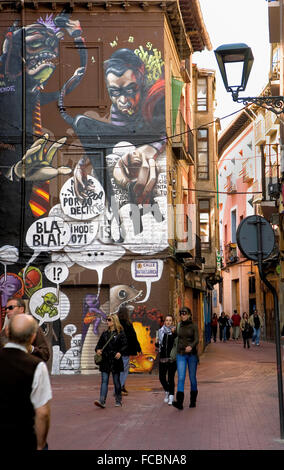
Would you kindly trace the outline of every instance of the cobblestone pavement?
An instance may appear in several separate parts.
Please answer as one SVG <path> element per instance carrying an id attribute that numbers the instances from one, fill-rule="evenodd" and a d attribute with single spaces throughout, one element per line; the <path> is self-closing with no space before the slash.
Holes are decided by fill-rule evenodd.
<path id="1" fill-rule="evenodd" d="M 94 400 L 99 397 L 100 381 L 100 374 L 86 375 L 69 375 L 53 376 L 51 380 L 53 389 L 51 424 L 48 440 L 50 450 L 249 450 L 284 450 L 284 440 L 280 440 L 280 427 L 276 355 L 274 343 L 262 342 L 259 347 L 253 346 L 249 349 L 244 349 L 241 341 L 230 340 L 226 343 L 210 343 L 201 357 L 197 375 L 199 392 L 196 409 L 189 408 L 189 382 L 186 378 L 184 410 L 180 411 L 164 403 L 164 393 L 160 385 L 157 374 L 130 374 L 127 380 L 129 395 L 123 398 L 123 405 L 120 409 L 114 406 L 112 378 L 110 378 L 109 392 L 105 409 L 101 409 L 93 405 Z"/>

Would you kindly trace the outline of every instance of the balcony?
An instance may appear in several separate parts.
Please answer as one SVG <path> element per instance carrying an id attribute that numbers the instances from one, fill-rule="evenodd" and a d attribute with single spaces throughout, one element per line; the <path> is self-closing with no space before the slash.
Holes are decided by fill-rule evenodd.
<path id="1" fill-rule="evenodd" d="M 197 235 L 196 235 L 194 248 L 191 251 L 191 258 L 187 258 L 184 262 L 185 268 L 189 271 L 198 270 L 202 270 L 202 265 L 205 261 L 205 260 L 202 256 L 201 244 L 201 240 L 199 236 Z"/>
<path id="2" fill-rule="evenodd" d="M 276 132 L 279 128 L 279 119 L 278 119 L 276 114 L 272 112 L 266 112 L 265 119 L 265 134 L 267 135 L 271 135 Z"/>
<path id="3" fill-rule="evenodd" d="M 231 243 L 231 242 L 227 244 L 226 244 L 224 248 L 225 248 L 224 252 L 224 256 L 225 264 L 227 265 L 235 263 L 239 260 L 239 257 L 237 255 L 237 244 L 235 243 Z"/>
<path id="4" fill-rule="evenodd" d="M 194 139 L 193 134 L 190 128 L 185 121 L 182 114 L 179 109 L 176 116 L 175 127 L 172 125 L 171 129 L 168 129 L 168 134 L 170 137 L 169 139 L 171 143 L 173 152 L 178 160 L 186 160 L 190 165 L 194 165 Z M 171 123 L 173 123 L 174 110 L 171 110 Z"/>

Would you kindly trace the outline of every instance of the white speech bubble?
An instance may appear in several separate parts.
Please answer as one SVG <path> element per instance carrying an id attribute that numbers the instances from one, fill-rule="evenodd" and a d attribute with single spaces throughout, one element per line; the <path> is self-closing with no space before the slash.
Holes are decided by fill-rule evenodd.
<path id="1" fill-rule="evenodd" d="M 74 221 L 74 219 L 65 214 L 62 209 L 59 203 L 51 208 L 48 216 L 55 216 L 59 217 L 65 221 L 63 222 L 67 222 L 70 229 L 70 239 L 68 245 L 75 247 L 84 247 L 89 244 L 93 241 L 98 231 L 99 226 L 99 222 L 98 218 L 94 220 L 80 221 Z"/>
<path id="2" fill-rule="evenodd" d="M 30 300 L 29 305 L 30 313 L 39 321 L 39 325 L 45 322 L 51 322 L 55 321 L 59 319 L 63 320 L 69 313 L 70 309 L 70 303 L 68 297 L 57 289 L 52 287 L 48 287 L 39 290 L 34 293 Z"/>
<path id="3" fill-rule="evenodd" d="M 89 175 L 86 177 L 90 188 L 87 190 L 88 196 L 81 202 L 75 194 L 74 183 L 74 177 L 69 178 L 62 187 L 60 193 L 60 201 L 61 207 L 64 213 L 65 214 L 73 219 L 84 220 L 92 219 L 104 211 L 105 205 L 105 192 L 100 182 L 95 178 Z"/>
<path id="4" fill-rule="evenodd" d="M 98 285 L 100 286 L 102 282 L 103 274 L 104 269 L 114 263 L 119 259 L 125 254 L 125 249 L 120 246 L 112 244 L 103 244 L 96 240 L 90 245 L 88 245 L 84 251 L 75 250 L 68 246 L 65 246 L 64 249 L 67 253 L 69 258 L 77 264 L 87 269 L 93 270 L 97 271 L 98 277 Z"/>
<path id="5" fill-rule="evenodd" d="M 66 324 L 63 330 L 65 334 L 72 337 L 76 332 L 77 331 L 77 327 L 73 324 L 68 324 L 67 326 Z"/>
<path id="6" fill-rule="evenodd" d="M 149 297 L 151 290 L 151 286 L 152 282 L 156 282 L 160 280 L 163 270 L 163 261 L 156 259 L 154 260 L 133 260 L 131 264 L 131 269 L 132 277 L 135 281 L 144 282 L 146 283 L 147 290 L 146 295 L 144 299 L 140 301 L 135 301 L 138 303 L 142 303 L 147 301 Z"/>
<path id="7" fill-rule="evenodd" d="M 56 251 L 62 249 L 68 242 L 70 238 L 70 229 L 67 223 L 58 217 L 46 217 L 38 220 L 33 223 L 29 228 L 27 232 L 26 238 L 26 242 L 29 247 L 36 252 L 43 251 Z"/>
<path id="8" fill-rule="evenodd" d="M 56 284 L 60 284 L 64 282 L 67 278 L 69 274 L 69 270 L 65 263 L 55 262 L 57 263 L 50 263 L 45 267 L 44 271 L 46 276 L 48 280 Z"/>

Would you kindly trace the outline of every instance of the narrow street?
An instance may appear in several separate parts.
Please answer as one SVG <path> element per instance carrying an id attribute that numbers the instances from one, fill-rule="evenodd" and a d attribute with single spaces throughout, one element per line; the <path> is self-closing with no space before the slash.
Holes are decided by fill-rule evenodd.
<path id="1" fill-rule="evenodd" d="M 231 340 L 226 343 L 211 343 L 201 357 L 198 372 L 199 395 L 196 409 L 189 409 L 189 384 L 187 378 L 184 410 L 180 411 L 163 403 L 164 396 L 157 374 L 129 375 L 127 382 L 128 396 L 123 397 L 123 408 L 114 407 L 113 387 L 111 378 L 106 409 L 101 409 L 94 406 L 93 401 L 99 397 L 100 374 L 86 376 L 82 375 L 65 375 L 52 377 L 53 394 L 51 422 L 51 427 L 48 440 L 50 450 L 225 450 L 284 450 L 284 441 L 280 439 L 280 429 L 275 344 L 262 342 L 259 347 L 253 346 L 248 350 L 243 348 L 242 341 Z"/>

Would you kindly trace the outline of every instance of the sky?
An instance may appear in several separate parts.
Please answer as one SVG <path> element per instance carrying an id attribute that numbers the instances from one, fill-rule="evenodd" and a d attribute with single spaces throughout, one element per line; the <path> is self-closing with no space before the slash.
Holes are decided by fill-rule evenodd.
<path id="1" fill-rule="evenodd" d="M 212 44 L 212 51 L 205 50 L 201 52 L 197 52 L 193 54 L 193 62 L 197 64 L 199 68 L 207 68 L 216 70 L 216 95 L 217 105 L 215 116 L 221 118 L 243 107 L 242 104 L 234 103 L 230 93 L 226 92 L 217 64 L 215 57 L 214 50 L 222 44 L 239 43 L 246 43 L 252 50 L 254 58 L 254 62 L 245 92 L 241 92 L 239 96 L 257 96 L 268 82 L 268 77 L 270 61 L 270 50 L 268 26 L 268 2 L 264 0 L 199 0 L 205 25 Z M 221 130 L 222 132 L 236 116 L 237 115 L 221 120 Z"/>

